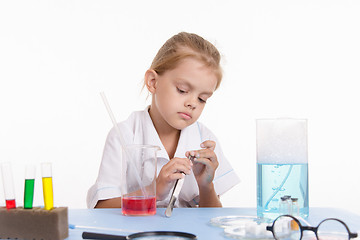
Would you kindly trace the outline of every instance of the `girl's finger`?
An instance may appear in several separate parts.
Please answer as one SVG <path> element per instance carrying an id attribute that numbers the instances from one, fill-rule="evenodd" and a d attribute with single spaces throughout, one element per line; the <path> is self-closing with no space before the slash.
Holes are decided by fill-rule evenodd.
<path id="1" fill-rule="evenodd" d="M 209 148 L 213 150 L 215 149 L 216 143 L 216 142 L 211 140 L 207 140 L 203 142 L 202 142 L 200 146 L 203 148 Z"/>
<path id="2" fill-rule="evenodd" d="M 171 170 L 172 173 L 180 173 L 182 172 L 186 174 L 190 174 L 191 172 L 191 166 L 187 166 L 180 164 L 176 164 Z"/>
<path id="3" fill-rule="evenodd" d="M 186 176 L 182 173 L 179 172 L 169 175 L 169 179 L 172 181 L 179 179 L 181 179 L 185 177 Z"/>
<path id="4" fill-rule="evenodd" d="M 198 150 L 196 151 L 191 151 L 190 153 L 191 155 L 191 152 L 194 152 L 193 153 L 196 159 L 197 158 L 207 158 L 211 160 L 212 161 L 217 161 L 217 158 L 215 152 L 212 150 L 207 148 L 205 149 Z"/>
<path id="5" fill-rule="evenodd" d="M 207 166 L 211 166 L 211 161 L 209 159 L 205 158 L 196 158 L 195 161 L 196 163 L 200 163 Z"/>
<path id="6" fill-rule="evenodd" d="M 208 158 L 196 158 L 195 162 L 198 163 L 204 164 L 205 166 L 216 169 L 218 166 L 219 165 L 217 159 L 216 161 L 212 161 Z"/>
<path id="7" fill-rule="evenodd" d="M 189 159 L 185 158 L 174 158 L 162 168 L 165 171 L 169 174 L 172 174 L 178 172 L 183 172 L 187 174 L 189 174 L 191 173 L 192 165 L 191 161 Z M 166 165 L 166 169 L 165 167 Z"/>

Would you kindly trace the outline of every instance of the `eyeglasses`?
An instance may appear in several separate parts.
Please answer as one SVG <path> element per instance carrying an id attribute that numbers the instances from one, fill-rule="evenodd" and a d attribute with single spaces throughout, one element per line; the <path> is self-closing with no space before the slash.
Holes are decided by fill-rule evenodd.
<path id="1" fill-rule="evenodd" d="M 341 220 L 334 218 L 328 218 L 320 222 L 317 227 L 306 226 L 302 226 L 299 220 L 294 217 L 290 215 L 282 215 L 275 219 L 272 226 L 267 226 L 266 229 L 267 231 L 271 231 L 273 235 L 276 240 L 298 240 L 302 239 L 303 235 L 303 231 L 309 230 L 315 233 L 316 239 L 321 240 L 328 240 L 332 239 L 341 240 L 355 238 L 359 235 L 356 233 L 351 233 L 347 225 Z"/>

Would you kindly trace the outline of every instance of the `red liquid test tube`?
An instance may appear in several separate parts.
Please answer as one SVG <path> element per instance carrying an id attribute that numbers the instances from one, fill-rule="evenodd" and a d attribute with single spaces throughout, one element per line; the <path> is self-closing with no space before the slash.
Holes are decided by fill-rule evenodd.
<path id="1" fill-rule="evenodd" d="M 2 177 L 4 189 L 5 200 L 6 204 L 6 208 L 9 209 L 16 208 L 15 195 L 13 179 L 12 171 L 11 166 L 12 165 L 8 162 L 1 164 L 2 173 Z"/>

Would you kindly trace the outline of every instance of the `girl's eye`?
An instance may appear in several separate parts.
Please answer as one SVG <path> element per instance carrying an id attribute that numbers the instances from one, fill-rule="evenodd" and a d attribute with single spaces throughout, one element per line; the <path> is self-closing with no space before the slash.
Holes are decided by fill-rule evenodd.
<path id="1" fill-rule="evenodd" d="M 179 93 L 184 94 L 186 93 L 186 91 L 181 89 L 177 87 L 178 88 L 176 88 Z"/>
<path id="2" fill-rule="evenodd" d="M 203 103 L 207 103 L 205 102 L 207 101 L 201 98 L 198 98 L 199 100 L 199 102 Z"/>

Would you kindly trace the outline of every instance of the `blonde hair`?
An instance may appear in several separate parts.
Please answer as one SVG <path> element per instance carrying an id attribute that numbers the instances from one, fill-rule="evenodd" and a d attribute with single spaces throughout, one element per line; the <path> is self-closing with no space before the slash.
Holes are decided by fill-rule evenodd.
<path id="1" fill-rule="evenodd" d="M 220 65 L 220 61 L 221 57 L 219 52 L 213 44 L 201 37 L 195 34 L 191 33 L 181 32 L 168 39 L 165 43 L 159 50 L 152 62 L 150 69 L 154 70 L 158 74 L 160 75 L 169 70 L 176 68 L 179 62 L 184 59 L 190 57 L 194 58 L 201 61 L 208 67 L 212 68 L 218 80 L 215 90 L 218 88 L 221 82 L 222 78 L 222 70 Z"/>

